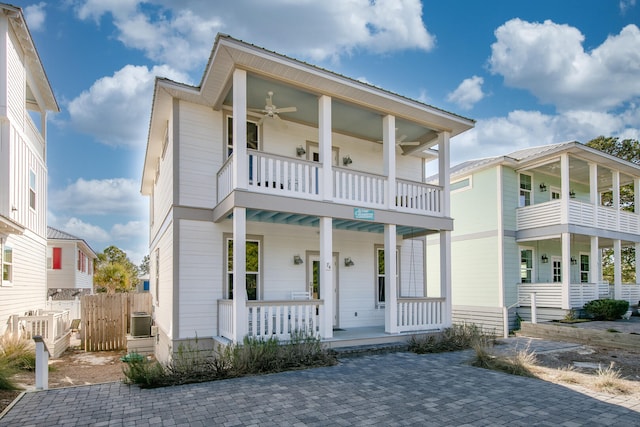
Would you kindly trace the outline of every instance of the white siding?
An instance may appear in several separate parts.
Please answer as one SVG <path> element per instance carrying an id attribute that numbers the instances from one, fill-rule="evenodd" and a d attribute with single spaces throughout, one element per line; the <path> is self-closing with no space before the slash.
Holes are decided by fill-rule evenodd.
<path id="1" fill-rule="evenodd" d="M 8 86 L 8 114 L 10 121 L 14 123 L 20 129 L 24 129 L 26 86 L 26 72 L 24 64 L 24 56 L 21 50 L 14 34 L 10 31 L 6 47 L 7 60 Z"/>
<path id="2" fill-rule="evenodd" d="M 0 308 L 0 333 L 5 330 L 9 316 L 15 314 L 23 314 L 29 310 L 41 309 L 45 307 L 46 297 L 46 242 L 28 231 L 22 236 L 9 235 L 5 244 L 13 249 L 13 277 L 12 286 L 0 286 Z"/>
<path id="3" fill-rule="evenodd" d="M 173 338 L 183 338 L 194 337 L 194 333 L 199 337 L 209 337 L 217 335 L 217 301 L 223 297 L 222 290 L 223 274 L 219 273 L 223 265 L 223 249 L 222 236 L 220 232 L 216 232 L 219 227 L 210 222 L 181 220 L 178 222 L 180 235 L 179 252 L 179 311 L 180 315 L 179 328 L 179 336 Z"/>
<path id="4" fill-rule="evenodd" d="M 150 291 L 152 295 L 154 307 L 154 321 L 169 337 L 173 337 L 173 315 L 174 311 L 173 304 L 173 258 L 174 254 L 173 247 L 173 223 L 170 223 L 168 226 L 158 238 L 158 243 L 150 248 Z M 159 292 L 156 295 L 156 248 L 160 250 Z"/>
<path id="5" fill-rule="evenodd" d="M 180 102 L 180 125 L 179 129 L 180 135 L 180 155 L 179 204 L 186 206 L 209 208 L 215 207 L 216 201 L 216 175 L 223 162 L 222 119 L 221 112 L 215 112 L 210 108 L 185 102 Z"/>
<path id="6" fill-rule="evenodd" d="M 153 197 L 148 201 L 153 204 L 151 209 L 152 213 L 150 225 L 150 239 L 153 240 L 162 227 L 164 221 L 173 205 L 173 163 L 174 159 L 173 122 L 169 119 L 167 132 L 168 136 L 168 143 L 163 156 L 157 160 L 159 163 L 160 173 L 156 175 L 156 181 L 153 186 Z"/>

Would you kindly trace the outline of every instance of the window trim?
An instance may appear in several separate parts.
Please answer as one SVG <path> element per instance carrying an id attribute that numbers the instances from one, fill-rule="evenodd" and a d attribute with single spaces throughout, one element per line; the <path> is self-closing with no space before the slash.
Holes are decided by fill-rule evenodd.
<path id="1" fill-rule="evenodd" d="M 518 177 L 518 207 L 523 207 L 530 206 L 534 204 L 533 193 L 534 183 L 533 176 L 534 175 L 522 172 L 519 172 Z M 522 188 L 522 176 L 527 176 L 530 178 L 530 182 L 531 188 L 527 190 Z M 529 193 L 529 204 L 525 204 L 521 199 L 523 190 L 524 191 Z"/>
<path id="2" fill-rule="evenodd" d="M 550 257 L 551 277 L 551 282 L 554 284 L 561 284 L 563 283 L 563 279 L 562 275 L 563 271 L 562 264 L 562 257 L 558 256 L 553 256 L 551 257 Z M 556 279 L 556 275 L 554 271 L 555 269 L 554 265 L 555 261 L 559 263 L 559 272 L 558 276 L 559 280 L 557 282 Z"/>
<path id="3" fill-rule="evenodd" d="M 450 193 L 454 193 L 461 192 L 469 190 L 473 188 L 473 175 L 469 175 L 467 176 L 462 178 L 451 182 L 450 185 Z M 458 184 L 465 181 L 469 181 L 464 185 L 460 187 L 454 188 L 455 184 Z"/>
<path id="4" fill-rule="evenodd" d="M 50 249 L 50 256 L 47 256 L 47 270 L 62 270 L 62 247 L 48 247 L 48 253 Z M 56 253 L 58 254 L 56 257 Z M 58 261 L 56 264 L 56 260 Z M 57 263 L 57 268 L 56 266 Z"/>
<path id="5" fill-rule="evenodd" d="M 231 145 L 229 144 L 230 126 L 232 126 L 233 116 L 230 112 L 226 112 L 223 117 L 224 135 L 224 158 L 225 160 L 232 156 L 233 152 L 233 145 L 231 140 Z M 255 151 L 260 151 L 262 147 L 262 127 L 259 123 L 259 119 L 251 116 L 247 116 L 246 123 L 251 123 L 256 125 L 256 136 L 257 138 Z M 247 126 L 247 133 L 249 130 Z M 248 150 L 252 148 L 247 147 Z"/>
<path id="6" fill-rule="evenodd" d="M 591 257 L 590 253 L 586 252 L 579 252 L 578 257 L 578 263 L 579 277 L 580 283 L 594 283 L 594 281 L 591 281 L 591 272 L 590 268 L 591 264 Z M 587 257 L 587 270 L 582 270 L 582 259 L 583 255 Z M 586 272 L 587 274 L 587 281 L 585 282 L 582 281 L 582 274 Z"/>
<path id="7" fill-rule="evenodd" d="M 534 283 L 534 279 L 536 276 L 536 252 L 534 247 L 528 246 L 519 246 L 519 258 L 520 284 L 529 284 Z M 531 263 L 532 265 L 530 270 L 531 272 L 531 282 L 522 282 L 522 251 L 526 250 L 531 251 Z"/>
<path id="8" fill-rule="evenodd" d="M 258 267 L 256 289 L 256 300 L 259 301 L 264 299 L 264 290 L 263 281 L 264 269 L 264 239 L 262 235 L 257 235 L 247 234 L 245 238 L 245 242 L 258 242 Z M 233 233 L 223 233 L 223 237 L 222 241 L 223 245 L 223 255 L 222 259 L 223 265 L 222 271 L 223 275 L 223 296 L 225 299 L 229 299 L 229 292 L 233 283 L 229 283 L 229 275 L 234 273 L 228 270 L 228 263 L 229 259 L 228 248 L 228 241 L 233 239 Z M 245 274 L 255 274 L 255 272 L 248 273 L 246 271 Z"/>
<path id="9" fill-rule="evenodd" d="M 557 187 L 553 186 L 552 186 L 549 188 L 550 198 L 551 201 L 556 200 L 561 200 L 562 198 L 562 196 L 561 189 Z M 559 195 L 559 197 L 558 198 L 554 198 L 553 195 L 555 193 Z"/>
<path id="10" fill-rule="evenodd" d="M 380 276 L 379 269 L 379 252 L 384 250 L 384 244 L 374 244 L 374 278 L 375 276 L 374 285 L 374 305 L 376 309 L 380 309 L 385 308 L 386 301 L 380 302 L 378 297 L 379 295 L 379 277 L 385 277 L 385 275 Z M 400 270 L 401 250 L 401 246 L 396 245 L 396 295 L 399 295 L 400 281 Z"/>
<path id="11" fill-rule="evenodd" d="M 1 269 L 0 278 L 0 285 L 4 287 L 13 287 L 13 248 L 3 243 L 0 247 L 0 265 Z M 5 265 L 9 265 L 9 272 L 8 279 L 4 279 L 4 271 Z M 7 254 L 6 256 L 7 251 L 11 253 L 11 262 L 6 262 Z"/>
<path id="12" fill-rule="evenodd" d="M 29 189 L 29 208 L 35 211 L 37 207 L 37 174 L 33 168 L 29 168 L 29 181 L 28 185 Z"/>

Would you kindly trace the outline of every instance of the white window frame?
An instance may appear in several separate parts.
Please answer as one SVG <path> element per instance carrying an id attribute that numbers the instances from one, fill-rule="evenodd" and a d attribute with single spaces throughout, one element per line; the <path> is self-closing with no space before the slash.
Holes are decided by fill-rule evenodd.
<path id="1" fill-rule="evenodd" d="M 557 187 L 550 187 L 550 200 L 560 200 L 562 199 L 562 195 L 561 190 Z M 556 194 L 559 196 L 555 198 L 554 198 L 554 194 Z"/>
<path id="2" fill-rule="evenodd" d="M 534 248 L 525 246 L 519 246 L 519 263 L 520 279 L 520 283 L 534 283 L 534 281 L 536 270 L 536 252 Z M 526 267 L 530 272 L 530 282 L 522 282 L 522 270 L 523 272 L 522 263 L 522 251 L 531 251 L 531 268 Z"/>
<path id="3" fill-rule="evenodd" d="M 519 173 L 518 178 L 518 206 L 521 207 L 529 206 L 534 204 L 533 195 L 533 177 L 531 174 L 523 173 Z M 523 175 L 529 177 L 530 181 L 530 189 L 522 189 L 522 179 Z M 529 193 L 529 204 L 526 204 L 524 199 L 523 192 Z"/>
<path id="4" fill-rule="evenodd" d="M 591 277 L 590 264 L 591 258 L 590 253 L 584 252 L 580 252 L 579 255 L 578 261 L 579 279 L 580 283 L 594 283 L 591 281 Z M 582 269 L 583 264 L 582 263 L 582 259 L 583 255 L 587 257 L 587 261 L 586 265 L 587 269 L 585 270 Z M 583 281 L 582 276 L 583 272 L 587 274 L 587 281 Z"/>
<path id="5" fill-rule="evenodd" d="M 0 279 L 0 283 L 4 286 L 9 287 L 13 286 L 13 248 L 3 244 L 0 248 L 0 264 L 2 268 L 1 273 Z M 5 279 L 5 266 L 9 267 L 8 268 L 8 277 L 9 278 Z M 11 261 L 7 261 L 7 253 L 11 253 Z"/>
<path id="6" fill-rule="evenodd" d="M 379 286 L 381 277 L 384 281 L 386 272 L 380 273 L 380 267 L 379 262 L 380 258 L 380 252 L 384 252 L 384 245 L 375 245 L 374 250 L 374 266 L 375 270 L 374 293 L 374 300 L 376 308 L 384 308 L 387 301 L 380 301 L 379 297 L 380 295 L 380 291 Z M 400 253 L 401 247 L 397 245 L 396 250 L 396 288 L 398 289 L 400 282 Z"/>
<path id="7" fill-rule="evenodd" d="M 225 142 L 225 159 L 227 159 L 232 155 L 233 151 L 233 142 L 230 138 L 230 133 L 232 129 L 232 123 L 233 117 L 230 113 L 224 117 L 225 135 L 224 144 Z M 260 152 L 261 146 L 261 126 L 259 123 L 259 121 L 252 118 L 247 117 L 247 124 L 252 124 L 256 126 L 256 135 L 257 141 L 255 141 L 255 148 L 250 146 L 250 142 L 247 138 L 247 149 L 252 149 Z M 249 133 L 249 126 L 247 126 L 247 133 Z"/>
<path id="8" fill-rule="evenodd" d="M 551 279 L 552 283 L 556 284 L 560 284 L 563 282 L 562 275 L 562 258 L 558 256 L 553 256 L 550 258 L 551 274 Z M 557 274 L 556 273 L 556 269 L 555 264 L 558 263 Z"/>
<path id="9" fill-rule="evenodd" d="M 246 235 L 246 243 L 250 242 L 254 242 L 258 243 L 258 271 L 252 271 L 246 270 L 245 275 L 255 275 L 256 279 L 256 300 L 263 300 L 263 277 L 263 254 L 264 249 L 262 236 L 254 235 Z M 233 241 L 233 235 L 230 233 L 224 233 L 223 238 L 223 242 L 224 246 L 223 251 L 224 254 L 223 259 L 224 267 L 222 270 L 224 274 L 223 282 L 225 286 L 223 293 L 226 299 L 230 299 L 230 292 L 233 285 L 232 280 L 233 271 L 229 269 L 229 253 L 228 249 L 229 241 Z"/>
<path id="10" fill-rule="evenodd" d="M 36 210 L 37 204 L 37 174 L 31 167 L 29 170 L 29 206 L 31 210 Z"/>

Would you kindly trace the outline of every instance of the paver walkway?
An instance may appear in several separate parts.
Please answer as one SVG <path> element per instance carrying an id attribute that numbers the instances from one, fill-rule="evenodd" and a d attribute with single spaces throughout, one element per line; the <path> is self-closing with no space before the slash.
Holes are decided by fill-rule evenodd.
<path id="1" fill-rule="evenodd" d="M 638 425 L 640 421 L 640 402 L 628 398 L 582 393 L 552 383 L 475 368 L 465 364 L 472 352 L 461 352 L 425 355 L 399 352 L 342 359 L 339 366 L 148 390 L 116 383 L 26 393 L 0 420 L 0 426 L 86 426 L 151 426 L 155 425 L 178 426 L 349 426 L 353 425 L 488 426 L 502 425 L 517 426 L 545 425 L 549 426 Z M 531 340 L 533 346 L 543 346 L 544 340 Z M 510 341 L 510 345 L 527 345 L 521 341 Z M 551 352 L 561 344 L 547 344 Z"/>

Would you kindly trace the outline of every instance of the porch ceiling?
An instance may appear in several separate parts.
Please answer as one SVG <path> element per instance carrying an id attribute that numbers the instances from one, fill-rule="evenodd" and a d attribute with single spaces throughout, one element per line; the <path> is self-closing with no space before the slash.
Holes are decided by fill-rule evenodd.
<path id="1" fill-rule="evenodd" d="M 247 209 L 246 214 L 247 221 L 251 221 L 271 223 L 301 226 L 318 227 L 319 223 L 319 218 L 315 216 L 263 210 Z M 384 224 L 358 220 L 351 220 L 339 219 L 333 218 L 333 230 L 344 230 L 375 233 L 384 233 Z M 396 233 L 403 236 L 422 235 L 432 233 L 432 230 L 407 226 L 398 225 L 396 228 Z M 229 214 L 229 219 L 233 216 Z"/>

